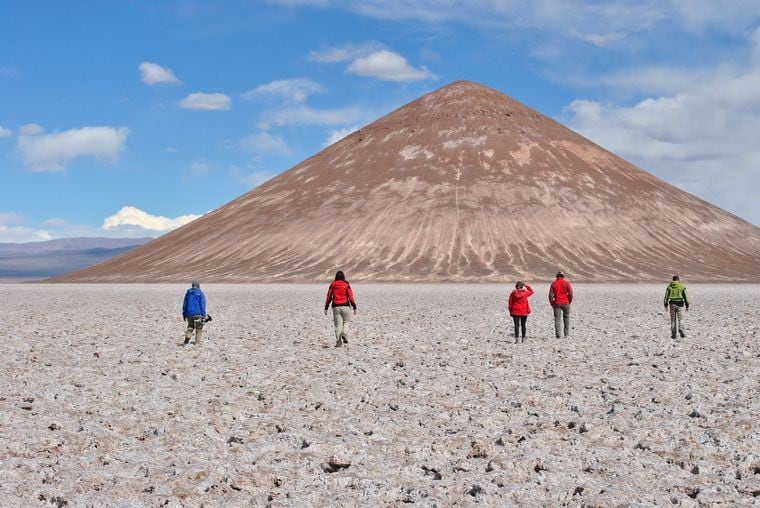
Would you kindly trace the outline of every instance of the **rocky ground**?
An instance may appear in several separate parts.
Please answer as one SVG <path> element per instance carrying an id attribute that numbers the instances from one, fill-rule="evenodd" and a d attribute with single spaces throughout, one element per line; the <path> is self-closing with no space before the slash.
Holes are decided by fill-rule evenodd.
<path id="1" fill-rule="evenodd" d="M 204 285 L 213 319 L 204 345 L 181 347 L 183 326 L 179 311 L 185 287 L 165 285 L 0 285 L 3 324 L 0 333 L 0 495 L 4 506 L 195 506 L 270 505 L 274 506 L 519 505 L 751 505 L 760 502 L 760 403 L 759 286 L 690 286 L 694 304 L 688 317 L 689 337 L 671 341 L 661 302 L 665 285 L 577 286 L 571 339 L 554 340 L 544 284 L 536 288 L 527 343 L 514 346 L 509 336 L 505 304 L 508 285 L 356 285 L 360 308 L 349 347 L 335 349 L 330 319 L 321 313 L 326 285 Z"/>

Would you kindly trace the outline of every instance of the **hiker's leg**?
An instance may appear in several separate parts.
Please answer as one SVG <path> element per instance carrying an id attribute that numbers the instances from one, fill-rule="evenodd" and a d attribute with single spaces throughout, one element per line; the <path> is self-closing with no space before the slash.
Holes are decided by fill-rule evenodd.
<path id="1" fill-rule="evenodd" d="M 555 327 L 555 334 L 556 338 L 560 338 L 562 334 L 562 310 L 559 305 L 553 308 L 554 315 Z"/>
<path id="2" fill-rule="evenodd" d="M 341 336 L 343 325 L 343 318 L 340 312 L 340 307 L 333 307 L 334 324 L 336 340 L 336 346 L 341 346 L 342 344 Z"/>
<path id="3" fill-rule="evenodd" d="M 669 304 L 669 310 L 671 330 L 671 336 L 675 337 L 677 331 L 678 325 L 677 321 L 678 317 L 678 307 L 673 304 Z"/>
<path id="4" fill-rule="evenodd" d="M 192 337 L 194 332 L 196 329 L 196 321 L 201 316 L 195 315 L 191 315 L 193 316 L 188 316 L 187 321 L 187 329 L 185 335 L 185 345 L 189 342 Z"/>
<path id="5" fill-rule="evenodd" d="M 571 309 L 570 305 L 565 305 L 561 307 L 563 311 L 564 329 L 564 337 L 568 337 L 570 334 L 571 325 L 570 327 L 570 317 Z"/>
<path id="6" fill-rule="evenodd" d="M 514 337 L 517 338 L 519 337 L 519 316 L 511 316 L 513 317 L 514 329 Z"/>
<path id="7" fill-rule="evenodd" d="M 187 328 L 185 334 L 185 343 L 188 343 L 192 336 L 194 328 L 193 321 L 193 317 L 191 316 L 187 318 Z"/>
<path id="8" fill-rule="evenodd" d="M 522 331 L 522 338 L 524 339 L 526 336 L 527 320 L 527 316 L 523 316 L 520 318 L 520 322 Z"/>
<path id="9" fill-rule="evenodd" d="M 202 341 L 203 335 L 203 319 L 202 317 L 198 317 L 195 322 L 195 343 L 196 345 L 200 345 Z"/>
<path id="10" fill-rule="evenodd" d="M 347 343 L 349 336 L 349 330 L 350 324 L 352 320 L 352 311 L 350 307 L 346 306 L 340 308 L 342 317 L 343 324 L 342 328 L 341 333 L 345 338 Z"/>

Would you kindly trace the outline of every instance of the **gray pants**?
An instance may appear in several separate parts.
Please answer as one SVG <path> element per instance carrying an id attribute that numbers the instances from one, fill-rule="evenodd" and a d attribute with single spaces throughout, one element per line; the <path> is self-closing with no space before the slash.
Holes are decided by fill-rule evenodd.
<path id="1" fill-rule="evenodd" d="M 342 345 L 342 336 L 345 336 L 348 341 L 348 332 L 350 323 L 352 318 L 350 306 L 335 306 L 333 309 L 334 322 L 336 339 L 336 346 Z"/>
<path id="2" fill-rule="evenodd" d="M 685 316 L 685 307 L 676 305 L 671 303 L 669 305 L 669 309 L 671 328 L 671 333 L 674 337 L 677 332 L 681 332 L 685 333 L 685 328 L 683 323 Z"/>
<path id="3" fill-rule="evenodd" d="M 563 334 L 563 324 L 564 326 L 564 337 L 568 337 L 570 333 L 570 304 L 565 305 L 557 305 L 553 306 L 555 326 L 555 334 L 556 338 L 560 338 Z"/>
<path id="4" fill-rule="evenodd" d="M 195 343 L 200 344 L 202 340 L 203 330 L 203 317 L 200 315 L 195 315 L 187 317 L 187 324 L 188 326 L 185 335 L 185 343 L 188 343 L 192 336 L 194 330 L 195 332 Z"/>

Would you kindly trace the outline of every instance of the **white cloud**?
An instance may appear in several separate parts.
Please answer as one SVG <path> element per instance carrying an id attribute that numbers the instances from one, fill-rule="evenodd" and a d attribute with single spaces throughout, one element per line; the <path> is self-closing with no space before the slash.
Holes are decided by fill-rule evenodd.
<path id="1" fill-rule="evenodd" d="M 349 66 L 347 71 L 361 76 L 374 78 L 387 81 L 415 81 L 433 78 L 434 76 L 425 68 L 417 69 L 409 65 L 404 57 L 396 53 L 386 50 L 381 50 L 356 59 Z"/>
<path id="2" fill-rule="evenodd" d="M 34 123 L 31 123 L 23 125 L 19 128 L 19 135 L 34 135 L 43 134 L 46 130 L 41 126 Z"/>
<path id="3" fill-rule="evenodd" d="M 104 233 L 101 229 L 89 226 L 73 223 L 66 219 L 56 217 L 45 220 L 40 224 L 53 238 L 60 238 L 110 236 L 108 233 Z"/>
<path id="4" fill-rule="evenodd" d="M 11 130 L 7 128 L 0 126 L 0 138 L 7 138 L 12 136 L 13 134 Z"/>
<path id="5" fill-rule="evenodd" d="M 178 153 L 178 149 L 175 147 L 166 147 L 162 150 L 167 153 Z"/>
<path id="6" fill-rule="evenodd" d="M 51 234 L 46 230 L 24 226 L 25 219 L 21 214 L 14 212 L 2 212 L 0 215 L 0 243 L 19 243 L 48 240 L 52 238 Z"/>
<path id="7" fill-rule="evenodd" d="M 12 77 L 18 75 L 18 70 L 15 69 L 10 67 L 0 67 L 0 76 L 8 77 Z"/>
<path id="8" fill-rule="evenodd" d="M 85 127 L 72 129 L 61 132 L 33 135 L 23 134 L 18 137 L 16 149 L 21 156 L 27 168 L 32 171 L 61 171 L 74 159 L 88 156 L 111 162 L 116 160 L 124 148 L 129 129 L 100 126 L 101 127 Z"/>
<path id="9" fill-rule="evenodd" d="M 157 236 L 165 232 L 147 229 L 133 225 L 123 225 L 109 229 L 73 223 L 67 219 L 59 218 L 51 218 L 36 224 L 28 224 L 22 215 L 12 212 L 0 213 L 0 243 L 20 243 L 42 241 L 63 238 L 94 237 L 131 238 Z"/>
<path id="10" fill-rule="evenodd" d="M 24 216 L 15 212 L 4 212 L 0 214 L 0 226 L 6 226 L 21 224 L 24 220 Z"/>
<path id="11" fill-rule="evenodd" d="M 602 3 L 588 0 L 536 0 L 529 2 L 518 0 L 366 0 L 359 2 L 352 0 L 269 0 L 283 5 L 344 9 L 375 18 L 398 20 L 419 20 L 430 24 L 451 21 L 470 24 L 480 27 L 498 27 L 503 34 L 503 28 L 524 28 L 548 32 L 575 39 L 575 33 L 588 34 L 641 34 L 663 26 L 691 32 L 698 32 L 713 29 L 735 32 L 736 28 L 755 27 L 760 18 L 760 8 L 756 0 L 732 0 L 729 9 L 723 0 L 702 0 L 697 4 L 680 0 L 608 0 Z"/>
<path id="12" fill-rule="evenodd" d="M 152 62 L 142 62 L 139 67 L 142 82 L 149 85 L 164 84 L 179 84 L 180 82 L 172 70 L 168 68 Z"/>
<path id="13" fill-rule="evenodd" d="M 193 161 L 190 165 L 189 172 L 194 176 L 200 176 L 207 175 L 215 169 L 216 165 L 213 163 L 204 159 L 202 159 Z"/>
<path id="14" fill-rule="evenodd" d="M 375 42 L 369 42 L 362 44 L 357 44 L 349 43 L 340 47 L 330 47 L 320 50 L 311 50 L 309 56 L 309 60 L 321 63 L 336 63 L 353 60 L 359 57 L 365 56 L 385 48 L 380 44 Z"/>
<path id="15" fill-rule="evenodd" d="M 227 95 L 220 93 L 208 93 L 198 92 L 190 94 L 180 102 L 181 107 L 186 109 L 212 111 L 219 110 L 231 110 L 231 100 Z"/>
<path id="16" fill-rule="evenodd" d="M 315 126 L 339 126 L 349 124 L 358 121 L 362 116 L 361 111 L 356 107 L 322 110 L 314 109 L 307 106 L 298 106 L 265 112 L 262 116 L 262 120 L 259 122 L 258 127 L 265 130 L 275 127 L 290 125 Z"/>
<path id="17" fill-rule="evenodd" d="M 101 229 L 108 230 L 136 228 L 152 232 L 164 233 L 173 230 L 186 224 L 202 216 L 199 215 L 183 215 L 172 219 L 166 217 L 153 215 L 132 206 L 124 206 L 119 211 L 105 219 Z"/>
<path id="18" fill-rule="evenodd" d="M 318 51 L 314 50 L 310 52 L 309 60 L 321 63 L 336 63 L 350 61 L 347 71 L 361 76 L 374 78 L 387 81 L 416 81 L 435 78 L 433 74 L 425 68 L 418 69 L 410 65 L 402 55 L 387 49 L 375 41 L 362 44 L 349 44 L 339 47 L 331 47 Z"/>
<path id="19" fill-rule="evenodd" d="M 291 153 L 290 149 L 282 137 L 265 132 L 258 132 L 247 136 L 241 139 L 239 144 L 242 149 L 261 155 L 265 154 L 276 155 L 287 155 Z"/>
<path id="20" fill-rule="evenodd" d="M 323 147 L 327 147 L 337 142 L 359 129 L 359 126 L 352 126 L 345 128 L 339 129 L 335 129 L 331 131 L 327 139 L 323 144 Z"/>
<path id="21" fill-rule="evenodd" d="M 582 86 L 596 86 L 600 85 L 621 92 L 666 94 L 673 94 L 690 86 L 695 79 L 705 79 L 714 73 L 715 69 L 681 68 L 674 66 L 649 66 L 623 70 L 599 77 L 592 77 L 582 82 L 576 83 Z"/>
<path id="22" fill-rule="evenodd" d="M 257 87 L 243 94 L 243 98 L 250 99 L 266 96 L 275 96 L 291 102 L 303 102 L 311 95 L 323 91 L 323 87 L 319 83 L 306 79 L 297 78 L 298 79 L 277 80 Z"/>
<path id="23" fill-rule="evenodd" d="M 612 32 L 601 34 L 584 34 L 574 30 L 571 32 L 579 39 L 590 43 L 596 46 L 601 47 L 607 46 L 613 43 L 622 40 L 627 36 L 622 32 Z"/>
<path id="24" fill-rule="evenodd" d="M 662 92 L 631 104 L 606 103 L 590 100 L 576 100 L 566 107 L 564 117 L 570 127 L 612 151 L 686 190 L 715 203 L 760 225 L 760 206 L 754 194 L 760 186 L 760 146 L 757 142 L 757 134 L 760 130 L 760 61 L 752 60 L 744 65 L 722 65 L 712 69 L 699 69 L 690 74 L 687 70 L 676 71 L 660 68 L 644 70 L 640 73 L 617 74 L 610 81 L 647 91 L 656 90 Z"/>
<path id="25" fill-rule="evenodd" d="M 5 226 L 0 224 L 0 243 L 20 243 L 49 240 L 53 238 L 48 231 L 22 226 Z"/>

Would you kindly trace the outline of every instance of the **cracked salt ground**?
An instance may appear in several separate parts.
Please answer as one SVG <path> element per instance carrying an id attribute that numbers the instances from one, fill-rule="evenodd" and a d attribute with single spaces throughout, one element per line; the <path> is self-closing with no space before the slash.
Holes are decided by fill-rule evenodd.
<path id="1" fill-rule="evenodd" d="M 349 348 L 333 349 L 331 321 L 321 313 L 324 286 L 204 285 L 213 319 L 205 345 L 181 347 L 184 328 L 178 313 L 185 286 L 115 285 L 82 286 L 0 285 L 0 307 L 5 311 L 0 337 L 0 494 L 5 505 L 32 506 L 367 505 L 598 505 L 628 504 L 753 505 L 760 494 L 760 457 L 758 429 L 760 370 L 756 308 L 760 286 L 692 285 L 687 339 L 672 341 L 660 302 L 664 285 L 577 285 L 572 338 L 555 340 L 544 287 L 538 284 L 525 345 L 511 345 L 511 322 L 505 314 L 507 285 L 355 285 L 360 306 Z"/>

